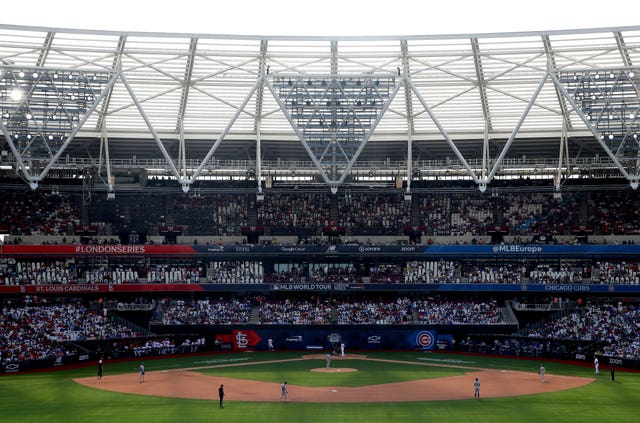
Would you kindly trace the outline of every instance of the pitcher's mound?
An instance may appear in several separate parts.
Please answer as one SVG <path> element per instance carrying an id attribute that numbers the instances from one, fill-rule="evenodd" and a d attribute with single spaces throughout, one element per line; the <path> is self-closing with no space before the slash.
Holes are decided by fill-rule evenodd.
<path id="1" fill-rule="evenodd" d="M 314 372 L 331 373 L 343 373 L 354 372 L 358 370 L 359 369 L 351 368 L 314 368 L 310 370 Z"/>

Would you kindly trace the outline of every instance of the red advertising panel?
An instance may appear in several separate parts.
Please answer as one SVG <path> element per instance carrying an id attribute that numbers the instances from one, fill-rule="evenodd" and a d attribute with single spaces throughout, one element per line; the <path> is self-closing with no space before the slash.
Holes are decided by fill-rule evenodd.
<path id="1" fill-rule="evenodd" d="M 48 255 L 57 256 L 98 255 L 123 256 L 138 255 L 194 255 L 196 252 L 192 246 L 178 245 L 137 245 L 109 244 L 102 245 L 85 244 L 81 245 L 4 245 L 1 251 L 3 255 L 10 256 L 26 255 L 27 256 L 44 256 Z"/>
<path id="2" fill-rule="evenodd" d="M 78 293 L 122 292 L 161 292 L 184 291 L 204 291 L 202 285 L 198 284 L 101 284 L 57 284 L 55 285 L 30 285 L 0 286 L 0 293 L 48 294 L 49 293 L 55 294 Z"/>

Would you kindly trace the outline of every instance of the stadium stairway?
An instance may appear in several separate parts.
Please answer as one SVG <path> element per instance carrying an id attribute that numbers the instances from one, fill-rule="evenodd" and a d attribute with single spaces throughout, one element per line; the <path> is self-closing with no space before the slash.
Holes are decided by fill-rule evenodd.
<path id="1" fill-rule="evenodd" d="M 412 197 L 410 213 L 410 225 L 413 226 L 419 226 L 422 224 L 421 219 L 421 207 L 420 209 L 421 198 L 415 198 L 415 201 Z"/>
<path id="2" fill-rule="evenodd" d="M 152 332 L 149 330 L 135 324 L 130 321 L 123 318 L 112 312 L 109 317 L 111 320 L 119 325 L 124 326 L 139 333 L 143 336 L 147 337 L 152 336 L 156 336 L 157 334 Z"/>
<path id="3" fill-rule="evenodd" d="M 248 323 L 251 324 L 259 324 L 260 308 L 260 307 L 255 306 L 251 308 Z"/>
<path id="4" fill-rule="evenodd" d="M 519 322 L 513 310 L 511 301 L 506 301 L 506 302 L 505 306 L 500 309 L 503 316 L 507 324 L 512 324 L 517 325 L 518 329 L 519 327 Z"/>
<path id="5" fill-rule="evenodd" d="M 256 226 L 258 222 L 257 203 L 255 195 L 252 198 L 250 195 L 250 204 L 247 210 L 247 222 L 248 226 Z"/>

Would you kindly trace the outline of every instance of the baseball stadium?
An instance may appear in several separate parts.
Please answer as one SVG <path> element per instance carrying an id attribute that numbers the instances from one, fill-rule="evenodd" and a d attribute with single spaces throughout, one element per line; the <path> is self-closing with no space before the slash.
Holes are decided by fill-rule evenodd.
<path id="1" fill-rule="evenodd" d="M 640 374 L 640 26 L 397 36 L 222 35 L 213 33 L 123 31 L 0 24 L 0 409 L 2 422 L 405 422 L 428 421 L 522 422 L 638 422 Z"/>

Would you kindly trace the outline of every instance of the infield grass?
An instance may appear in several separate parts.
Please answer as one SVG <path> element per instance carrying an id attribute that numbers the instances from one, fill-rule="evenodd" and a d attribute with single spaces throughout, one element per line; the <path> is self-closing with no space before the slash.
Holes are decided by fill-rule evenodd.
<path id="1" fill-rule="evenodd" d="M 106 423 L 123 422 L 255 422 L 278 423 L 289 422 L 330 423 L 351 422 L 537 422 L 637 422 L 640 408 L 640 374 L 617 371 L 615 383 L 611 382 L 606 370 L 592 383 L 572 390 L 518 397 L 400 403 L 324 404 L 296 403 L 256 403 L 227 401 L 224 409 L 218 409 L 213 386 L 211 401 L 177 399 L 125 394 L 93 389 L 75 383 L 72 379 L 78 377 L 95 376 L 96 366 L 78 369 L 4 376 L 0 378 L 0 421 L 13 423 L 78 422 Z M 339 381 L 332 377 L 331 385 L 360 386 L 369 378 L 378 383 L 429 377 L 434 372 L 445 372 L 438 376 L 458 374 L 463 370 L 450 367 L 431 367 L 389 364 L 356 360 L 333 360 L 333 367 L 358 367 L 358 378 Z M 324 366 L 324 359 L 313 362 L 287 362 L 277 365 L 273 363 L 199 370 L 222 376 L 277 381 L 286 376 L 294 384 L 316 386 L 313 378 L 343 375 L 312 373 L 304 368 Z M 395 353 L 366 353 L 368 357 L 452 366 L 536 371 L 539 361 L 460 355 L 399 352 Z M 149 371 L 213 366 L 223 364 L 258 362 L 300 357 L 299 353 L 248 353 L 240 354 L 183 357 L 158 360 L 144 360 Z M 592 368 L 549 362 L 544 362 L 548 374 L 562 374 L 587 377 L 593 377 Z M 106 363 L 105 374 L 132 373 L 134 378 L 138 362 Z"/>

